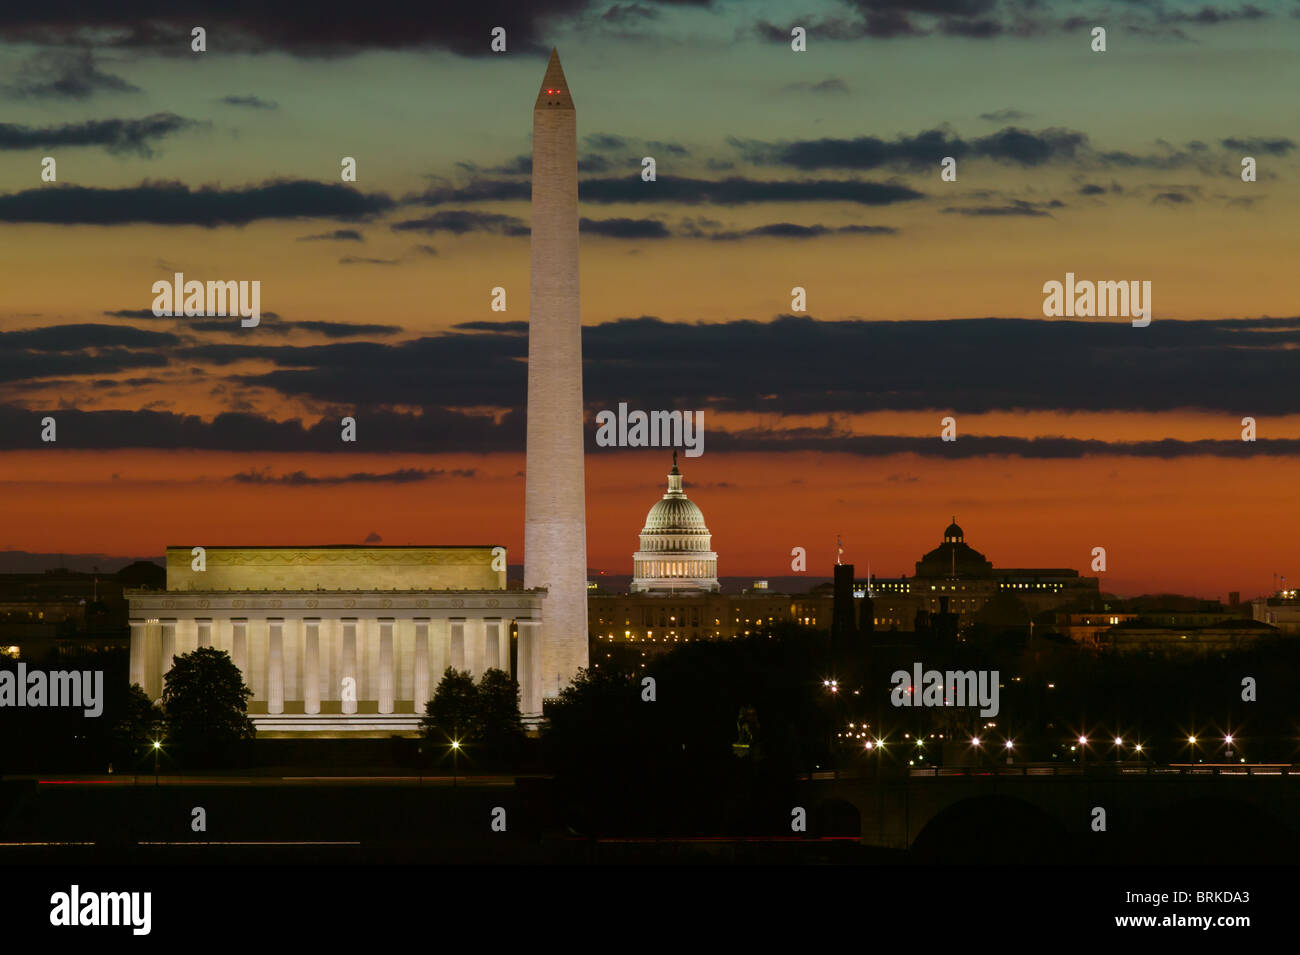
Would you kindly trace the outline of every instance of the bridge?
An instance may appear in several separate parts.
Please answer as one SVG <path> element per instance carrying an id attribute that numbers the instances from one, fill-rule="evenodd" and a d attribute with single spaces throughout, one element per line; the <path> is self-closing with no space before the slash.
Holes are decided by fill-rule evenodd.
<path id="1" fill-rule="evenodd" d="M 859 835 L 864 845 L 909 850 L 921 861 L 952 861 L 951 853 L 974 853 L 973 861 L 1039 861 L 1082 857 L 1099 861 L 1139 861 L 1155 854 L 1162 861 L 1292 861 L 1300 846 L 1300 766 L 1285 764 L 1090 765 L 915 769 L 903 773 L 847 776 L 819 772 L 803 783 L 812 828 L 825 835 Z"/>

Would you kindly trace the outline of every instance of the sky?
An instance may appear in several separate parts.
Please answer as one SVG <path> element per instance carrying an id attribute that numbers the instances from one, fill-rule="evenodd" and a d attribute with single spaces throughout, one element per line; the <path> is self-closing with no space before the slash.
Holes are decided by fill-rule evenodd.
<path id="1" fill-rule="evenodd" d="M 0 552 L 148 555 L 178 544 L 501 544 L 522 561 L 531 110 L 551 46 L 558 47 L 578 114 L 589 565 L 624 575 L 646 512 L 664 490 L 668 451 L 598 447 L 593 418 L 603 408 L 703 411 L 704 454 L 681 460 L 688 493 L 705 511 L 723 575 L 787 575 L 793 547 L 807 548 L 810 575 L 827 575 L 839 534 L 851 561 L 880 575 L 908 574 L 954 515 L 994 565 L 1090 568 L 1093 547 L 1107 548 L 1104 591 L 1259 595 L 1295 566 L 1300 459 L 1299 319 L 1294 287 L 1300 3 L 821 0 L 812 3 L 549 0 L 535 4 L 200 3 L 187 0 L 91 6 L 62 1 L 0 11 Z M 252 329 L 229 317 L 154 318 L 152 284 L 178 272 L 199 280 L 260 280 L 262 321 Z M 1151 325 L 1135 328 L 1127 317 L 1045 318 L 1043 285 L 1078 280 L 1151 282 Z M 357 442 L 339 440 L 341 417 L 357 419 Z M 341 181 L 342 158 L 356 159 L 356 182 Z M 939 439 L 944 417 L 955 418 L 957 441 Z M 57 441 L 41 441 L 44 417 L 55 417 Z M 642 181 L 643 158 L 656 159 L 656 182 Z M 1255 159 L 1255 182 L 1242 181 L 1242 157 Z M 491 51 L 493 28 L 505 29 L 506 51 Z M 943 157 L 956 159 L 956 181 L 941 178 Z M 206 51 L 192 50 L 193 27 L 206 30 Z M 791 49 L 792 28 L 806 30 L 806 50 Z M 505 312 L 490 308 L 495 287 L 506 289 Z"/>

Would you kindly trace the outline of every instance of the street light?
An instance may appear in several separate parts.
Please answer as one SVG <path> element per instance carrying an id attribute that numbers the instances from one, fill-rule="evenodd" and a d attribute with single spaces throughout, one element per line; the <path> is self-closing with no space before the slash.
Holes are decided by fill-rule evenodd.
<path id="1" fill-rule="evenodd" d="M 155 786 L 159 786 L 159 756 L 161 748 L 161 741 L 155 740 L 152 744 L 154 759 L 155 781 Z"/>
<path id="2" fill-rule="evenodd" d="M 461 745 L 459 740 L 453 738 L 450 745 L 453 757 L 453 787 L 456 788 L 458 784 L 458 756 L 460 751 Z"/>

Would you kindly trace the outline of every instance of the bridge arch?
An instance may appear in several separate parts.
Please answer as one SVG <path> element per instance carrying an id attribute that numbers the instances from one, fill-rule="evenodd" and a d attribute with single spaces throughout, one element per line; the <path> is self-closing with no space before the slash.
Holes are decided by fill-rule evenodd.
<path id="1" fill-rule="evenodd" d="M 911 848 L 918 862 L 949 863 L 994 864 L 1045 863 L 1059 860 L 1071 850 L 1074 839 L 1062 822 L 1041 807 L 1013 795 L 1000 793 L 966 797 L 956 801 L 935 813 L 915 836 Z"/>

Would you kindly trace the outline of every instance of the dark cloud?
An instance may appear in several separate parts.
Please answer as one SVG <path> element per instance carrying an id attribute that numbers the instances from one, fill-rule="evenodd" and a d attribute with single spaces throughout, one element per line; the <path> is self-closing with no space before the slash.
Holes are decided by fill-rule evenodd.
<path id="1" fill-rule="evenodd" d="M 1186 194 L 1175 192 L 1163 192 L 1153 196 L 1152 203 L 1165 203 L 1177 205 L 1193 203 L 1193 199 Z"/>
<path id="2" fill-rule="evenodd" d="M 383 193 L 364 193 L 344 185 L 298 180 L 280 180 L 240 188 L 202 187 L 195 189 L 179 182 L 145 182 L 138 186 L 116 189 L 62 185 L 0 195 L 0 222 L 112 225 L 132 223 L 205 226 L 240 225 L 263 219 L 322 218 L 350 221 L 363 220 L 394 207 L 394 201 Z"/>
<path id="3" fill-rule="evenodd" d="M 708 180 L 674 176 L 660 176 L 654 184 L 627 176 L 583 179 L 579 183 L 579 196 L 582 201 L 600 203 L 673 202 L 684 204 L 706 203 L 732 205 L 766 202 L 798 202 L 821 201 L 849 202 L 868 205 L 882 205 L 922 198 L 923 194 L 904 185 L 856 180 L 761 180 L 744 177 Z M 406 200 L 429 205 L 497 200 L 528 199 L 531 195 L 529 182 L 477 179 L 464 187 L 434 187 Z"/>
<path id="4" fill-rule="evenodd" d="M 309 428 L 299 420 L 275 421 L 250 412 L 225 412 L 208 421 L 197 416 L 157 410 L 115 411 L 87 411 L 67 407 L 57 411 L 60 445 L 85 449 L 144 448 L 219 450 L 257 450 L 290 452 L 358 450 L 386 450 L 419 453 L 457 452 L 471 447 L 486 450 L 515 450 L 524 446 L 523 420 L 509 414 L 500 423 L 489 416 L 473 416 L 433 410 L 418 415 L 348 409 L 358 420 L 358 444 L 341 443 L 339 417 L 327 417 Z M 40 446 L 39 419 L 46 413 L 0 405 L 0 451 Z"/>
<path id="5" fill-rule="evenodd" d="M 188 319 L 183 316 L 165 315 L 155 316 L 151 309 L 142 308 L 140 309 L 128 309 L 106 310 L 102 313 L 110 317 L 128 319 L 140 319 L 154 321 L 184 321 L 191 324 L 193 319 Z M 261 318 L 262 322 L 279 319 L 278 313 L 271 311 L 261 311 Z"/>
<path id="6" fill-rule="evenodd" d="M 532 163 L 531 155 L 521 154 L 499 166 L 486 168 L 486 172 L 493 175 L 531 175 Z"/>
<path id="7" fill-rule="evenodd" d="M 1104 194 L 1107 190 L 1103 187 L 1095 184 L 1086 184 L 1078 190 L 1079 194 L 1088 196 Z"/>
<path id="8" fill-rule="evenodd" d="M 139 119 L 116 119 L 94 120 L 55 126 L 37 127 L 0 123 L 0 150 L 48 149 L 62 147 L 102 147 L 111 154 L 135 153 L 147 158 L 155 155 L 151 142 L 202 124 L 171 113 L 158 113 Z"/>
<path id="9" fill-rule="evenodd" d="M 180 344 L 180 338 L 169 332 L 161 332 L 118 325 L 85 323 L 60 325 L 0 333 L 0 349 L 23 349 L 42 352 L 76 352 L 84 350 L 120 346 L 126 348 L 155 348 Z"/>
<path id="10" fill-rule="evenodd" d="M 1194 12 L 1158 8 L 1157 14 L 1160 21 L 1166 23 L 1186 23 L 1209 26 L 1238 21 L 1248 21 L 1266 18 L 1271 15 L 1252 4 L 1245 4 L 1237 9 L 1221 9 L 1205 5 Z"/>
<path id="11" fill-rule="evenodd" d="M 829 427 L 824 429 L 807 428 L 776 432 L 768 431 L 713 432 L 708 436 L 712 452 L 806 452 L 843 453 L 869 457 L 909 454 L 932 458 L 959 459 L 1012 456 L 1030 459 L 1075 459 L 1105 455 L 1167 460 L 1184 457 L 1207 456 L 1242 459 L 1255 457 L 1294 456 L 1300 454 L 1300 439 L 1277 439 L 1247 443 L 1238 438 L 1185 441 L 1170 439 L 1155 441 L 1114 441 L 1060 437 L 1023 438 L 1000 436 L 967 436 L 956 442 L 942 442 L 931 436 L 850 435 Z"/>
<path id="12" fill-rule="evenodd" d="M 476 320 L 467 322 L 458 323 L 452 327 L 458 330 L 481 331 L 488 331 L 503 334 L 527 334 L 529 325 L 527 321 L 508 321 L 496 322 Z"/>
<path id="13" fill-rule="evenodd" d="M 163 384 L 163 379 L 154 377 L 133 377 L 124 379 L 97 379 L 89 382 L 91 387 L 97 389 L 124 388 L 134 388 Z M 62 384 L 70 386 L 74 383 L 69 381 Z M 54 383 L 46 382 L 47 387 Z"/>
<path id="14" fill-rule="evenodd" d="M 943 213 L 977 217 L 982 216 L 994 217 L 1003 216 L 1052 217 L 1046 209 L 1064 207 L 1064 203 L 1059 200 L 1052 200 L 1048 202 L 1032 202 L 1018 199 L 1001 206 L 945 207 Z"/>
<path id="15" fill-rule="evenodd" d="M 253 329 L 245 329 L 226 318 L 216 319 L 186 318 L 182 316 L 153 316 L 151 309 L 120 309 L 103 312 L 108 317 L 176 322 L 178 329 L 188 332 L 211 332 L 258 335 L 272 334 L 283 336 L 298 330 L 331 338 L 340 338 L 369 336 L 382 337 L 394 335 L 404 331 L 400 326 L 374 323 L 335 322 L 314 320 L 283 321 L 278 313 L 267 311 L 261 313 L 261 323 Z"/>
<path id="16" fill-rule="evenodd" d="M 712 450 L 837 450 L 864 455 L 909 452 L 938 455 L 1015 454 L 1054 458 L 1109 453 L 1143 456 L 1300 454 L 1300 440 L 1239 441 L 1240 417 L 1300 414 L 1293 359 L 1300 346 L 1300 318 L 1183 321 L 1156 317 L 1149 329 L 1134 330 L 1127 321 L 1052 321 L 990 318 L 942 321 L 826 321 L 786 315 L 770 322 L 672 323 L 645 316 L 583 327 L 584 391 L 590 413 L 626 401 L 632 409 L 681 408 L 765 415 L 771 426 L 733 432 L 709 426 Z M 124 357 L 122 347 L 108 346 L 92 355 L 0 346 L 0 381 L 17 368 L 22 378 L 118 374 L 110 359 L 212 369 L 253 358 L 270 365 L 270 371 L 226 376 L 222 385 L 234 394 L 261 388 L 337 410 L 312 427 L 234 411 L 210 421 L 168 411 L 59 411 L 60 443 L 75 447 L 151 447 L 243 450 L 522 451 L 527 348 L 526 323 L 473 321 L 445 334 L 386 344 L 366 340 L 313 345 L 229 344 L 164 344 Z M 964 438 L 951 446 L 930 435 L 907 438 L 853 434 L 841 427 L 780 429 L 780 416 L 926 410 L 960 415 L 999 411 L 1130 411 L 1136 407 L 1151 414 L 1188 408 L 1220 413 L 1223 430 L 1200 441 L 1104 442 L 1055 438 Z M 32 410 L 0 408 L 0 447 L 30 447 L 37 438 Z M 344 447 L 338 440 L 338 419 L 345 413 L 358 417 L 360 443 Z M 1041 307 L 1040 288 L 1028 287 L 1029 309 Z M 466 414 L 455 408 L 500 408 L 496 414 Z M 391 407 L 420 409 L 397 414 Z"/>
<path id="17" fill-rule="evenodd" d="M 316 333 L 331 338 L 366 336 L 386 336 L 398 334 L 402 331 L 401 326 L 370 323 L 327 322 L 325 321 L 304 320 L 287 323 L 290 327 Z"/>
<path id="18" fill-rule="evenodd" d="M 1005 29 L 1002 23 L 991 19 L 973 20 L 948 19 L 941 25 L 941 32 L 946 35 L 982 39 L 1000 36 Z"/>
<path id="19" fill-rule="evenodd" d="M 865 14 L 894 10 L 945 16 L 976 17 L 986 14 L 993 10 L 997 4 L 997 0 L 850 0 L 850 4 Z"/>
<path id="20" fill-rule="evenodd" d="M 774 322 L 670 323 L 651 318 L 627 319 L 584 327 L 584 391 L 590 403 L 643 402 L 633 407 L 662 407 L 664 401 L 738 411 L 815 413 L 944 408 L 973 412 L 1003 409 L 1122 410 L 1138 407 L 1152 411 L 1191 407 L 1267 414 L 1300 412 L 1300 394 L 1292 387 L 1294 347 L 1300 346 L 1300 319 L 1177 321 L 1156 317 L 1142 347 L 1134 347 L 1135 330 L 1126 322 L 977 319 L 921 322 L 831 321 L 785 317 Z M 387 345 L 369 342 L 297 347 L 214 345 L 179 350 L 182 360 L 220 362 L 256 357 L 275 365 L 273 371 L 241 378 L 240 382 L 322 402 L 523 407 L 527 346 L 523 323 L 482 323 L 469 334 L 457 332 Z M 1030 309 L 1041 309 L 1041 287 L 1026 289 Z M 860 367 L 868 355 L 873 373 L 864 379 Z M 772 380 L 781 380 L 779 394 L 769 388 Z"/>
<path id="21" fill-rule="evenodd" d="M 816 83 L 797 82 L 786 85 L 783 91 L 790 92 L 800 92 L 842 94 L 847 94 L 849 89 L 846 83 L 838 77 L 831 77 Z"/>
<path id="22" fill-rule="evenodd" d="M 370 257 L 344 256 L 338 260 L 340 265 L 373 265 L 396 266 L 401 264 L 401 259 L 389 259 Z"/>
<path id="23" fill-rule="evenodd" d="M 530 234 L 528 225 L 521 219 L 510 215 L 463 210 L 443 210 L 419 219 L 401 221 L 390 226 L 393 231 L 416 231 L 429 234 L 445 231 L 459 236 L 469 232 L 485 232 L 509 236 L 526 236 Z"/>
<path id="24" fill-rule="evenodd" d="M 1026 119 L 1031 118 L 1031 115 L 1015 109 L 1007 108 L 987 113 L 980 114 L 980 119 L 992 122 L 1014 122 Z"/>
<path id="25" fill-rule="evenodd" d="M 1145 0 L 1124 0 L 1119 9 L 1104 9 L 1088 15 L 1076 15 L 1060 18 L 1051 4 L 1035 0 L 867 0 L 847 0 L 853 15 L 818 19 L 803 15 L 796 19 L 817 40 L 857 41 L 865 37 L 888 39 L 935 35 L 981 39 L 1009 36 L 1024 38 L 1053 33 L 1071 33 L 1103 22 L 1112 30 L 1164 39 L 1188 40 L 1180 25 L 1207 26 L 1262 19 L 1272 14 L 1250 3 L 1235 8 L 1203 6 L 1195 10 L 1180 9 L 1177 5 Z M 760 20 L 753 26 L 757 35 L 772 42 L 789 43 L 791 26 Z"/>
<path id="26" fill-rule="evenodd" d="M 1266 139 L 1255 137 L 1245 137 L 1235 138 L 1231 137 L 1221 140 L 1221 145 L 1226 149 L 1248 153 L 1255 153 L 1282 156 L 1296 148 L 1296 142 L 1286 138 Z"/>
<path id="27" fill-rule="evenodd" d="M 584 142 L 590 150 L 601 152 L 606 152 L 626 149 L 629 145 L 627 140 L 623 137 L 611 134 L 597 133 L 584 136 Z"/>
<path id="28" fill-rule="evenodd" d="M 1054 128 L 1036 133 L 1007 126 L 995 134 L 966 140 L 945 129 L 929 130 L 914 136 L 901 136 L 891 141 L 869 136 L 852 139 L 829 138 L 777 143 L 729 138 L 729 143 L 740 152 L 745 161 L 759 165 L 787 166 L 807 171 L 836 168 L 861 170 L 891 167 L 913 170 L 934 166 L 944 157 L 965 158 L 984 158 L 1027 166 L 1037 166 L 1052 161 L 1071 161 L 1080 156 L 1088 141 L 1084 133 Z"/>
<path id="29" fill-rule="evenodd" d="M 222 98 L 219 102 L 226 105 L 250 108 L 261 110 L 274 110 L 279 109 L 279 104 L 273 101 L 265 100 L 255 95 L 240 96 L 236 95 L 230 95 Z"/>
<path id="30" fill-rule="evenodd" d="M 867 12 L 856 31 L 859 35 L 885 39 L 926 35 L 928 31 L 915 25 L 904 10 L 873 10 Z M 833 36 L 853 38 L 854 29 L 835 23 L 828 32 Z"/>
<path id="31" fill-rule="evenodd" d="M 532 168 L 532 159 L 530 155 L 522 154 L 498 166 L 485 168 L 484 172 L 494 175 L 530 175 Z M 578 157 L 577 168 L 580 173 L 606 173 L 612 166 L 611 160 L 602 155 L 594 153 Z M 463 163 L 462 166 L 472 172 L 478 169 L 471 163 Z M 639 162 L 630 160 L 628 161 L 639 169 Z"/>
<path id="32" fill-rule="evenodd" d="M 685 147 L 677 143 L 658 141 L 647 141 L 645 145 L 650 149 L 658 152 L 667 153 L 678 156 L 689 156 L 689 150 Z"/>
<path id="33" fill-rule="evenodd" d="M 663 239 L 668 238 L 672 235 L 662 222 L 652 219 L 613 218 L 602 220 L 595 220 L 583 217 L 579 221 L 580 232 L 612 238 L 625 239 Z"/>
<path id="34" fill-rule="evenodd" d="M 612 166 L 611 162 L 603 156 L 593 154 L 580 157 L 577 163 L 577 168 L 580 173 L 601 173 L 608 172 Z"/>
<path id="35" fill-rule="evenodd" d="M 276 484 L 292 486 L 330 486 L 348 484 L 387 483 L 401 484 L 421 482 L 446 477 L 474 478 L 477 469 L 424 469 L 406 468 L 387 472 L 355 472 L 347 475 L 327 476 L 312 476 L 301 470 L 277 476 L 271 475 L 268 470 L 251 470 L 231 475 L 228 480 L 239 483 L 252 484 Z"/>
<path id="36" fill-rule="evenodd" d="M 718 231 L 711 233 L 698 232 L 690 233 L 718 241 L 733 241 L 748 238 L 769 237 L 803 239 L 839 234 L 884 235 L 896 235 L 899 231 L 894 227 L 854 225 L 832 227 L 816 224 L 808 226 L 784 222 L 768 224 L 743 231 Z"/>
<path id="37" fill-rule="evenodd" d="M 684 177 L 661 177 L 654 185 L 626 178 L 583 180 L 579 186 L 580 198 L 586 201 L 601 202 L 672 201 L 688 204 L 708 203 L 726 205 L 772 202 L 836 201 L 872 205 L 883 205 L 923 198 L 923 194 L 904 185 L 856 180 L 760 180 L 739 176 L 716 180 L 703 180 Z"/>
<path id="38" fill-rule="evenodd" d="M 633 2 L 631 3 L 617 3 L 612 6 L 601 15 L 602 20 L 609 23 L 622 24 L 653 19 L 659 17 L 659 11 L 651 7 Z"/>
<path id="39" fill-rule="evenodd" d="M 848 139 L 831 138 L 774 142 L 728 138 L 728 142 L 752 165 L 791 167 L 807 171 L 826 169 L 868 170 L 888 167 L 914 172 L 932 167 L 943 157 L 962 159 L 978 158 L 1030 167 L 1054 163 L 1091 167 L 1143 168 L 1169 170 L 1190 167 L 1212 175 L 1219 172 L 1212 149 L 1204 142 L 1193 141 L 1180 148 L 1162 140 L 1156 140 L 1152 151 L 1140 154 L 1122 150 L 1098 151 L 1085 133 L 1055 127 L 1036 132 L 1009 126 L 985 137 L 964 138 L 944 127 L 886 140 L 871 136 Z M 1270 155 L 1284 155 L 1296 147 L 1292 139 L 1254 137 L 1221 140 L 1223 148 L 1235 150 L 1250 149 Z"/>
<path id="40" fill-rule="evenodd" d="M 87 49 L 77 50 L 47 50 L 38 54 L 19 67 L 18 74 L 22 77 L 16 84 L 0 87 L 9 98 L 71 99 L 82 100 L 98 92 L 139 93 L 140 88 L 117 76 L 104 72 L 97 67 L 93 53 Z"/>
<path id="41" fill-rule="evenodd" d="M 349 241 L 364 242 L 364 237 L 359 231 L 352 229 L 340 229 L 328 233 L 304 236 L 296 240 L 300 242 L 309 241 Z"/>
<path id="42" fill-rule="evenodd" d="M 490 56 L 491 29 L 505 26 L 511 55 L 548 53 L 548 25 L 577 17 L 592 5 L 591 0 L 539 0 L 522 6 L 514 0 L 483 0 L 431 10 L 403 0 L 373 0 L 360 9 L 350 0 L 282 0 L 273 4 L 223 0 L 135 0 L 130 4 L 88 3 L 83 0 L 43 0 L 38 4 L 0 3 L 0 40 L 55 46 L 97 46 L 146 49 L 162 55 L 190 56 L 191 30 L 197 24 L 207 29 L 209 48 L 221 53 L 275 53 L 306 57 L 345 56 L 369 50 L 443 49 L 464 56 Z"/>
<path id="43" fill-rule="evenodd" d="M 135 348 L 115 347 L 99 347 L 77 350 L 73 346 L 66 350 L 20 350 L 16 348 L 0 348 L 0 383 L 28 382 L 72 376 L 117 374 L 127 371 L 165 367 L 170 363 L 166 355 Z"/>

